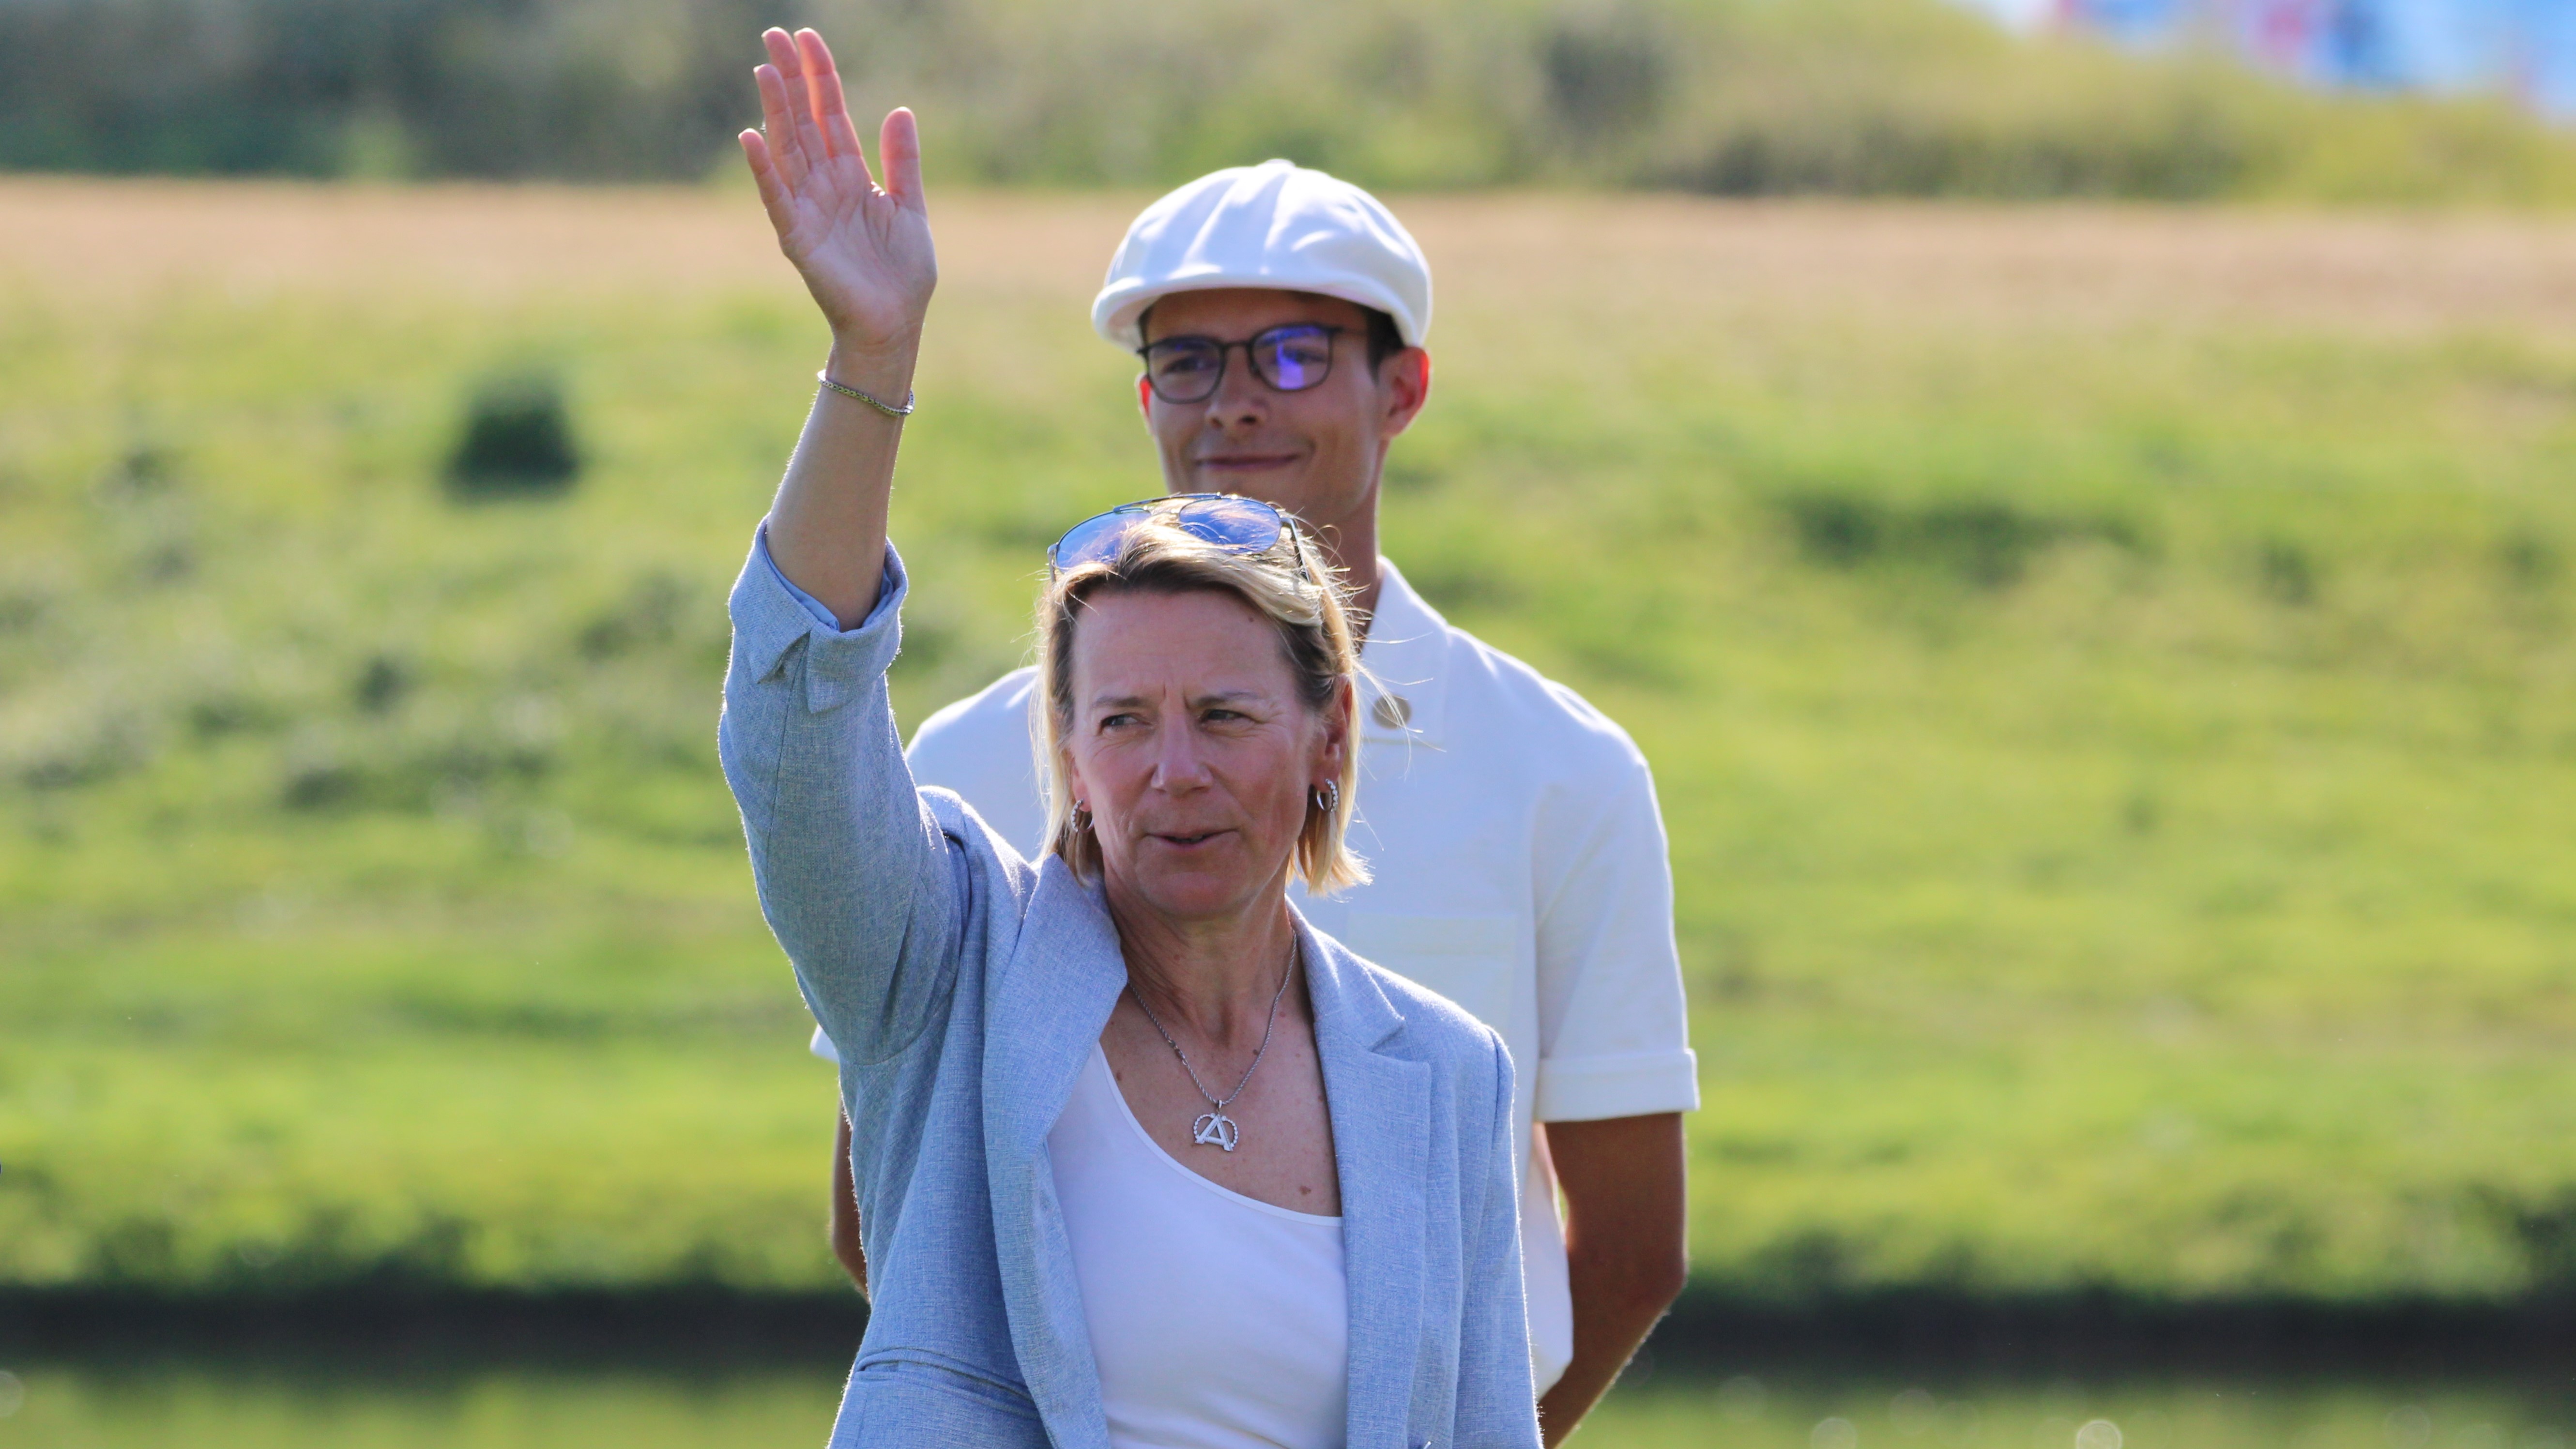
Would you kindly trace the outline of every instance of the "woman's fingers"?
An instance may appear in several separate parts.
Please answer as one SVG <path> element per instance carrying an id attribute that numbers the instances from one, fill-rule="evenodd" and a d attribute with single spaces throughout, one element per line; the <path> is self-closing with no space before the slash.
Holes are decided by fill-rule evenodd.
<path id="1" fill-rule="evenodd" d="M 787 82 L 774 65 L 763 65 L 755 69 L 755 80 L 762 99 L 766 150 L 783 183 L 792 188 L 802 180 L 806 165 L 791 116 L 792 103 Z"/>
<path id="2" fill-rule="evenodd" d="M 886 174 L 886 190 L 900 204 L 917 212 L 926 212 L 920 160 L 920 149 L 916 117 L 907 107 L 898 107 L 888 114 L 881 129 L 880 158 Z"/>
<path id="3" fill-rule="evenodd" d="M 763 31 L 761 39 L 771 64 L 779 68 L 782 74 L 792 78 L 801 76 L 801 66 L 793 39 L 784 29 L 773 27 Z"/>
<path id="4" fill-rule="evenodd" d="M 754 178 L 761 201 L 775 229 L 783 240 L 792 228 L 793 217 L 790 199 L 773 163 L 766 141 L 758 131 L 745 129 L 737 137 Z"/>
<path id="5" fill-rule="evenodd" d="M 806 30 L 794 37 L 795 70 L 781 69 L 789 84 L 792 117 L 799 142 L 806 150 L 809 166 L 818 168 L 826 164 L 833 154 L 824 138 L 817 113 L 820 105 L 812 56 L 808 48 L 813 32 Z"/>
<path id="6" fill-rule="evenodd" d="M 769 60 L 769 69 L 778 79 L 775 111 L 770 109 L 768 87 L 764 84 L 765 124 L 770 145 L 780 164 L 782 174 L 792 188 L 801 186 L 805 176 L 828 159 L 824 150 L 809 133 L 802 114 L 806 107 L 804 64 L 795 39 L 784 30 L 773 26 L 762 33 L 762 41 Z"/>
<path id="7" fill-rule="evenodd" d="M 863 172 L 867 170 L 866 159 L 848 112 L 845 89 L 828 45 L 818 33 L 807 28 L 798 33 L 810 90 L 820 117 L 823 138 L 833 154 L 858 158 Z"/>

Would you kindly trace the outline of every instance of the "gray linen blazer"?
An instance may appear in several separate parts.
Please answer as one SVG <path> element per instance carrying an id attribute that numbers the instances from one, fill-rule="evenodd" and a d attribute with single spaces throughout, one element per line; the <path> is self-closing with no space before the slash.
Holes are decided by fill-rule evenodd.
<path id="1" fill-rule="evenodd" d="M 831 1442 L 846 1446 L 1011 1446 L 1108 1449 L 1107 1420 L 1045 1141 L 1126 980 L 1122 949 L 1098 894 L 1052 857 L 1033 867 L 950 792 L 915 788 L 900 748 L 883 676 L 897 652 L 904 573 L 889 546 L 886 590 L 861 628 L 837 633 L 795 601 L 758 544 L 731 597 L 734 640 L 719 741 L 723 766 L 741 809 L 762 905 L 813 1012 L 838 1048 L 874 1305 Z M 1347 1443 L 1351 1449 L 1537 1445 L 1517 1239 L 1511 1064 L 1499 1037 L 1449 1002 L 1354 956 L 1299 919 L 1343 1202 L 1350 1327 Z"/>

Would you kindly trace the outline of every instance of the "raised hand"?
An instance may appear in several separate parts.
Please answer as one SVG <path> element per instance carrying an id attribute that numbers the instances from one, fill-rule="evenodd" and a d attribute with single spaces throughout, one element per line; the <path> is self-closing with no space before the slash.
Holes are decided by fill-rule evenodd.
<path id="1" fill-rule="evenodd" d="M 879 136 L 883 184 L 870 170 L 848 113 L 843 87 L 828 46 L 811 28 L 792 35 L 773 27 L 762 36 L 771 61 L 754 71 L 764 108 L 764 131 L 742 131 L 739 139 L 784 254 L 796 266 L 833 331 L 835 358 L 871 374 L 900 357 L 905 374 L 938 276 L 923 194 L 917 126 L 911 111 L 900 107 L 886 116 Z"/>
<path id="2" fill-rule="evenodd" d="M 817 397 L 764 528 L 771 557 L 787 578 L 830 609 L 845 629 L 867 616 L 879 599 L 889 496 L 902 431 L 901 418 L 887 415 L 907 398 L 937 266 L 922 193 L 917 129 L 911 112 L 898 108 L 886 117 L 879 137 L 883 184 L 870 172 L 848 115 L 843 88 L 829 50 L 816 32 L 771 29 L 762 36 L 771 61 L 755 71 L 765 110 L 765 132 L 744 131 L 739 138 L 785 256 L 796 266 L 833 330 L 827 377 L 880 401 L 875 406 L 826 390 Z"/>

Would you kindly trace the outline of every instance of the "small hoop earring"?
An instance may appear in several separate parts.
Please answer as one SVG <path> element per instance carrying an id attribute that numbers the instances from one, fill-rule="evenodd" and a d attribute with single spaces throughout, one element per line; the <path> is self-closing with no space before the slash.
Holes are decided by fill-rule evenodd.
<path id="1" fill-rule="evenodd" d="M 1329 782 L 1312 793 L 1311 802 L 1315 808 L 1329 817 L 1337 811 L 1339 802 L 1339 788 L 1337 782 Z"/>
<path id="2" fill-rule="evenodd" d="M 1087 804 L 1076 802 L 1070 817 L 1070 828 L 1078 835 L 1091 829 L 1091 813 Z"/>

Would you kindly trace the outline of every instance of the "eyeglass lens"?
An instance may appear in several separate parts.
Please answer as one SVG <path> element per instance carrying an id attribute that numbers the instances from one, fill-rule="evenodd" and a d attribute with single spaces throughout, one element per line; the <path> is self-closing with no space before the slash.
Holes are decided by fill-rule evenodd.
<path id="1" fill-rule="evenodd" d="M 1198 402 L 1214 394 L 1222 378 L 1229 353 L 1238 346 L 1246 351 L 1255 374 L 1276 390 L 1291 392 L 1309 389 L 1321 383 L 1331 370 L 1333 329 L 1313 324 L 1294 324 L 1266 330 L 1243 343 L 1223 343 L 1209 337 L 1176 337 L 1151 344 L 1144 350 L 1148 375 L 1157 394 L 1170 402 Z"/>

